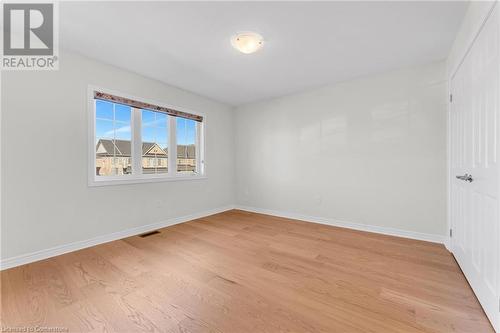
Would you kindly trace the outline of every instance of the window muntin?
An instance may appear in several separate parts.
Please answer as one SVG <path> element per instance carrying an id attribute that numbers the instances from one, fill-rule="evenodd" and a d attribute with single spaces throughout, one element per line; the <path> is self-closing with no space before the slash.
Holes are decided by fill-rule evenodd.
<path id="1" fill-rule="evenodd" d="M 102 185 L 114 183 L 150 181 L 198 176 L 204 176 L 200 165 L 202 149 L 201 144 L 203 142 L 201 136 L 203 124 L 203 117 L 189 113 L 142 102 L 134 102 L 155 110 L 136 107 L 122 104 L 119 96 L 117 104 L 114 99 L 103 100 L 97 97 L 97 91 L 92 91 L 92 101 L 94 113 L 92 120 L 94 149 L 92 153 L 93 171 L 89 176 L 89 185 Z M 169 158 L 169 150 L 172 150 L 172 155 L 178 158 Z M 157 110 L 167 110 L 168 114 L 162 111 Z M 106 95 L 114 97 L 117 95 Z"/>

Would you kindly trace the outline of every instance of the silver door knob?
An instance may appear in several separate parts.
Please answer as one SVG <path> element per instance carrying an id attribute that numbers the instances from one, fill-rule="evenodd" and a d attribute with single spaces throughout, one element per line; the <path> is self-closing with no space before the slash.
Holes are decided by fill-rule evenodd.
<path id="1" fill-rule="evenodd" d="M 462 177 L 461 175 L 457 175 L 456 178 L 464 181 L 471 182 L 473 181 L 472 175 L 470 175 L 466 173 Z"/>

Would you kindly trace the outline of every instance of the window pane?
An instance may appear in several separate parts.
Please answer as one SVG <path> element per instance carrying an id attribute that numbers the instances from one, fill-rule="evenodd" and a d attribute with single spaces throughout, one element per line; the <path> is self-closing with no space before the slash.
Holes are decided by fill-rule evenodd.
<path id="1" fill-rule="evenodd" d="M 116 124 L 117 128 L 115 130 L 115 138 L 118 139 L 122 140 L 126 140 L 130 141 L 131 137 L 131 129 L 130 124 L 127 125 L 118 123 Z"/>
<path id="2" fill-rule="evenodd" d="M 131 113 L 131 108 L 132 107 L 123 105 L 117 104 L 115 104 L 115 120 L 118 122 L 130 123 Z"/>
<path id="3" fill-rule="evenodd" d="M 166 114 L 162 113 L 156 113 L 156 125 L 159 127 L 164 127 L 162 128 L 168 127 L 168 117 Z"/>
<path id="4" fill-rule="evenodd" d="M 168 142 L 168 129 L 165 127 L 157 127 L 155 133 L 155 138 L 157 143 L 164 143 Z"/>
<path id="5" fill-rule="evenodd" d="M 154 125 L 155 117 L 155 112 L 147 110 L 142 110 L 142 124 L 145 125 L 150 126 Z"/>
<path id="6" fill-rule="evenodd" d="M 162 155 L 162 154 L 156 156 L 157 158 L 157 168 L 156 172 L 159 173 L 166 173 L 168 170 L 168 161 L 167 154 Z M 167 144 L 166 142 L 160 143 L 162 142 L 158 143 L 158 144 L 163 151 L 165 152 L 169 151 L 167 149 Z"/>
<path id="7" fill-rule="evenodd" d="M 177 117 L 176 120 L 176 128 L 177 150 L 177 172 L 190 173 L 196 172 L 196 130 L 197 126 L 196 121 L 188 119 Z"/>
<path id="8" fill-rule="evenodd" d="M 123 175 L 132 173 L 131 154 L 131 142 L 132 138 L 130 125 L 131 113 L 131 108 L 126 106 L 96 100 L 96 114 L 95 129 L 96 135 L 95 139 L 96 145 L 96 176 L 102 176 Z"/>
<path id="9" fill-rule="evenodd" d="M 149 142 L 147 143 L 155 142 L 156 138 L 156 128 L 151 126 L 145 126 L 143 123 L 142 130 L 142 142 L 144 143 Z"/>
<path id="10" fill-rule="evenodd" d="M 113 103 L 108 102 L 100 100 L 95 100 L 96 106 L 96 118 L 100 119 L 104 119 L 113 120 Z"/>
<path id="11" fill-rule="evenodd" d="M 96 138 L 99 139 L 104 138 L 109 139 L 113 139 L 114 137 L 114 129 L 113 122 L 112 120 L 108 120 L 96 119 Z"/>
<path id="12" fill-rule="evenodd" d="M 142 110 L 142 166 L 143 174 L 159 174 L 168 172 L 168 116 L 164 113 L 147 110 Z"/>
<path id="13" fill-rule="evenodd" d="M 131 133 L 131 107 L 123 105 L 117 104 L 115 106 L 115 127 L 116 125 L 115 134 L 115 139 L 126 140 L 130 141 L 132 136 Z"/>

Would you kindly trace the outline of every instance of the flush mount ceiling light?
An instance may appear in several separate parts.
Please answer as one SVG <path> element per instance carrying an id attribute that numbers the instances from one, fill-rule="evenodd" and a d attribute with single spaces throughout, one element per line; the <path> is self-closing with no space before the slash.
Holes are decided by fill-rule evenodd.
<path id="1" fill-rule="evenodd" d="M 251 32 L 241 32 L 231 38 L 231 43 L 234 48 L 245 54 L 250 54 L 255 52 L 262 48 L 263 44 L 263 37 L 257 33 Z"/>

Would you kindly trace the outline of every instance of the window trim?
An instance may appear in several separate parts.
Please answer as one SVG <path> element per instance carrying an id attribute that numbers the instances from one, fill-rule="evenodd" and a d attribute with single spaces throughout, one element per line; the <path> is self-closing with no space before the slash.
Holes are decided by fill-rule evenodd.
<path id="1" fill-rule="evenodd" d="M 177 181 L 207 179 L 207 173 L 205 151 L 205 140 L 207 116 L 203 113 L 193 111 L 186 108 L 175 106 L 145 98 L 135 96 L 125 93 L 111 90 L 93 85 L 88 85 L 87 98 L 88 138 L 87 169 L 88 167 L 88 186 L 99 186 L 150 183 L 169 181 Z M 169 155 L 176 157 L 168 159 L 169 167 L 169 172 L 165 174 L 138 174 L 135 172 L 129 175 L 111 176 L 96 176 L 95 137 L 96 112 L 94 92 L 97 91 L 147 103 L 203 117 L 203 122 L 197 122 L 197 146 L 196 153 L 198 173 L 189 174 L 183 173 L 177 171 L 177 145 L 173 144 L 176 140 L 176 126 L 171 126 L 175 121 L 169 121 Z M 142 169 L 142 159 L 132 158 L 139 147 L 142 150 L 141 130 L 132 130 L 132 143 L 131 152 L 132 166 L 134 171 L 139 165 Z M 135 128 L 134 123 L 137 123 L 137 115 L 142 116 L 137 112 L 132 112 L 131 117 L 131 127 Z"/>

